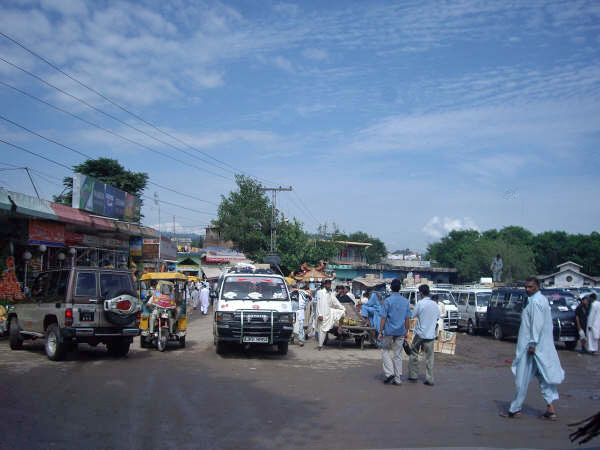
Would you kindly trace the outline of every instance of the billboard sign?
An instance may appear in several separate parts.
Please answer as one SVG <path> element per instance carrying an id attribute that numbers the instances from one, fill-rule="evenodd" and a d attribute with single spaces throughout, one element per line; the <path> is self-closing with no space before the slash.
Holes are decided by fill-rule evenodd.
<path id="1" fill-rule="evenodd" d="M 73 177 L 73 186 L 72 207 L 78 209 L 87 211 L 92 213 L 130 222 L 139 222 L 141 209 L 141 200 L 137 197 L 102 182 L 92 177 L 83 174 L 75 173 Z"/>

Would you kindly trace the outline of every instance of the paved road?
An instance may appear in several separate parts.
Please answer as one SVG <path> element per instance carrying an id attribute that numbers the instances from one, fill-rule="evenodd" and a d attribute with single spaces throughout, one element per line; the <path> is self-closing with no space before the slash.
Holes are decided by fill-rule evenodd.
<path id="1" fill-rule="evenodd" d="M 122 449 L 211 449 L 264 448 L 333 449 L 422 447 L 570 448 L 567 424 L 600 411 L 600 359 L 564 350 L 559 352 L 567 377 L 556 405 L 560 420 L 550 424 L 536 418 L 545 408 L 536 385 L 532 383 L 523 418 L 514 421 L 497 417 L 514 394 L 509 364 L 514 352 L 514 341 L 497 342 L 488 337 L 459 335 L 456 356 L 436 355 L 436 385 L 432 388 L 421 383 L 390 387 L 381 383 L 380 354 L 376 349 L 359 350 L 350 345 L 317 353 L 312 343 L 302 348 L 293 345 L 285 358 L 268 351 L 250 352 L 234 351 L 222 357 L 213 352 L 210 318 L 192 317 L 186 349 L 168 349 L 165 353 L 140 348 L 137 338 L 128 358 L 114 359 L 107 355 L 104 348 L 83 346 L 61 363 L 48 362 L 41 343 L 29 343 L 24 351 L 10 351 L 7 340 L 0 340 L 0 448 L 5 449 Z"/>

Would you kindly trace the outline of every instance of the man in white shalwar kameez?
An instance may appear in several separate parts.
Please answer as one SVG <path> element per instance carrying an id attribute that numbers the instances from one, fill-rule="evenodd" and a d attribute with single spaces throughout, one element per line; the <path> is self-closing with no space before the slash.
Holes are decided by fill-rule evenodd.
<path id="1" fill-rule="evenodd" d="M 201 314 L 206 315 L 208 311 L 209 305 L 209 289 L 207 285 L 204 285 L 201 290 L 200 293 L 200 298 Z"/>
<path id="2" fill-rule="evenodd" d="M 557 417 L 552 403 L 559 398 L 557 387 L 564 379 L 564 373 L 554 343 L 551 310 L 547 299 L 539 291 L 539 281 L 534 277 L 529 277 L 526 282 L 525 287 L 529 297 L 527 306 L 523 309 L 522 313 L 515 358 L 512 367 L 512 371 L 515 376 L 516 393 L 507 413 L 501 413 L 503 417 L 513 418 L 521 416 L 521 409 L 526 397 L 529 384 L 533 376 L 538 378 L 542 396 L 547 404 L 546 412 L 540 417 L 550 420 L 556 420 Z"/>
<path id="3" fill-rule="evenodd" d="M 598 347 L 600 339 L 600 303 L 595 294 L 590 294 L 589 298 L 591 302 L 587 322 L 587 351 L 595 355 L 598 354 Z"/>
<path id="4" fill-rule="evenodd" d="M 317 298 L 318 338 L 318 349 L 322 350 L 327 332 L 333 328 L 335 324 L 338 324 L 338 332 L 341 333 L 341 320 L 345 313 L 345 310 L 343 306 L 337 299 L 334 293 L 331 292 L 331 280 L 326 280 L 323 284 L 323 288 L 319 290 Z"/>
<path id="5" fill-rule="evenodd" d="M 197 287 L 195 287 L 192 289 L 191 296 L 193 308 L 195 310 L 196 310 L 198 306 L 200 298 L 200 292 Z"/>

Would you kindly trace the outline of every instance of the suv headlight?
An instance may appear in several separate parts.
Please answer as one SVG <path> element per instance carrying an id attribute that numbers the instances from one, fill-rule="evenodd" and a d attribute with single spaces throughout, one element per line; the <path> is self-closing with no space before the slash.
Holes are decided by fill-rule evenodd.
<path id="1" fill-rule="evenodd" d="M 295 322 L 295 314 L 293 313 L 285 313 L 279 315 L 279 320 L 280 322 L 293 323 Z"/>
<path id="2" fill-rule="evenodd" d="M 234 315 L 233 313 L 223 312 L 217 312 L 216 315 L 216 320 L 217 322 L 230 321 L 234 319 Z"/>

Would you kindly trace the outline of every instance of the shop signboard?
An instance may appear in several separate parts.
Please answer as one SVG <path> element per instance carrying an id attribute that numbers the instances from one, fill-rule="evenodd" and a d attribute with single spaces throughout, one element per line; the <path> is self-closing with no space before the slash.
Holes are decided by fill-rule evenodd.
<path id="1" fill-rule="evenodd" d="M 64 246 L 65 242 L 65 228 L 64 224 L 31 219 L 29 222 L 29 229 L 28 244 L 43 244 L 51 246 Z"/>
<path id="2" fill-rule="evenodd" d="M 129 244 L 130 250 L 130 256 L 135 257 L 141 257 L 142 255 L 143 243 L 143 239 L 140 237 L 131 237 L 130 240 Z"/>
<path id="3" fill-rule="evenodd" d="M 110 217 L 131 222 L 139 222 L 140 218 L 141 202 L 139 198 L 100 181 L 92 177 L 79 173 L 75 173 L 73 179 L 73 188 L 72 207 L 90 212 L 96 214 Z"/>

